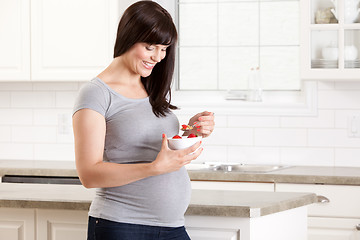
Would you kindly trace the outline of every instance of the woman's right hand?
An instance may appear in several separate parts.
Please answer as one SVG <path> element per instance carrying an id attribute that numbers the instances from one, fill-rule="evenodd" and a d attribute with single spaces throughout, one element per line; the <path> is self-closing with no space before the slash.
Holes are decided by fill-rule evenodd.
<path id="1" fill-rule="evenodd" d="M 162 145 L 161 149 L 155 160 L 151 163 L 155 172 L 155 175 L 171 172 L 179 170 L 183 166 L 188 164 L 199 156 L 203 150 L 201 146 L 201 140 L 192 146 L 188 148 L 179 150 L 171 150 L 168 146 L 168 142 L 166 134 L 163 134 Z"/>

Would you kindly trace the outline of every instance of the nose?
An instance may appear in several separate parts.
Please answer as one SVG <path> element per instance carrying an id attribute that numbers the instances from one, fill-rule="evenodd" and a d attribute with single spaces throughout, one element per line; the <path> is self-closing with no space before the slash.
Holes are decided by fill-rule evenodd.
<path id="1" fill-rule="evenodd" d="M 161 57 L 161 50 L 159 51 L 154 51 L 154 53 L 151 58 L 152 58 L 152 60 L 156 62 L 160 62 L 162 60 Z"/>

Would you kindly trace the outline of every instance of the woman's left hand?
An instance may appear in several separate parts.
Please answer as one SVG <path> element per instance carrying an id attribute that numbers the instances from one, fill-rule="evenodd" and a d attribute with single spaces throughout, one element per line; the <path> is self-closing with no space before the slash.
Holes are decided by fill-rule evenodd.
<path id="1" fill-rule="evenodd" d="M 207 137 L 213 132 L 215 124 L 214 119 L 214 113 L 212 112 L 205 111 L 201 113 L 199 113 L 197 114 L 190 119 L 188 125 L 196 125 L 193 130 L 189 131 L 192 133 L 199 134 L 203 136 L 201 137 Z"/>

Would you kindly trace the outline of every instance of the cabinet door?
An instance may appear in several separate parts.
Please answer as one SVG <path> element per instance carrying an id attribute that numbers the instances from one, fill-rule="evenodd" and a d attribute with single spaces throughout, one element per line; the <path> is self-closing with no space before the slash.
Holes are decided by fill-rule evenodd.
<path id="1" fill-rule="evenodd" d="M 30 80 L 30 16 L 29 12 L 30 4 L 30 0 L 1 0 L 0 3 L 0 81 L 6 81 L 17 80 L 26 81 Z"/>
<path id="2" fill-rule="evenodd" d="M 73 240 L 86 239 L 87 233 L 87 224 L 88 218 L 87 211 L 63 210 L 51 210 L 37 209 L 37 240 Z"/>
<path id="3" fill-rule="evenodd" d="M 94 77 L 104 69 L 112 61 L 113 50 L 116 34 L 118 21 L 120 17 L 118 0 L 108 0 L 104 1 L 92 0 L 31 0 L 31 55 L 32 69 L 31 76 L 33 81 L 38 81 L 59 80 L 64 81 L 83 80 L 87 81 Z"/>
<path id="4" fill-rule="evenodd" d="M 346 0 L 319 0 L 315 1 L 300 1 L 301 7 L 301 64 L 301 75 L 303 79 L 320 80 L 360 80 L 360 56 L 358 53 L 360 49 L 360 20 L 358 17 L 358 1 Z"/>
<path id="5" fill-rule="evenodd" d="M 360 231 L 356 229 L 356 225 L 360 223 L 360 219 L 325 218 L 315 217 L 309 217 L 308 222 L 308 240 L 360 240 Z"/>
<path id="6" fill-rule="evenodd" d="M 33 209 L 0 208 L 0 240 L 35 240 L 35 213 Z"/>
<path id="7" fill-rule="evenodd" d="M 242 191 L 268 191 L 273 192 L 274 190 L 274 183 L 263 183 L 241 182 L 229 182 L 207 181 L 191 181 L 192 189 L 196 189 L 217 190 L 221 190 Z"/>

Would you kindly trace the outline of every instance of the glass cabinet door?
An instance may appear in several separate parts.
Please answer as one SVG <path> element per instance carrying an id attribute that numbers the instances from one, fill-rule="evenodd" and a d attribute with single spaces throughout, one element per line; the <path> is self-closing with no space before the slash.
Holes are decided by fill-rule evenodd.
<path id="1" fill-rule="evenodd" d="M 311 68 L 328 68 L 337 69 L 339 65 L 338 62 L 338 47 L 339 43 L 338 36 L 339 35 L 338 30 L 311 30 Z"/>
<path id="2" fill-rule="evenodd" d="M 344 60 L 345 62 L 344 67 L 348 69 L 355 68 L 360 68 L 360 59 L 359 55 L 360 47 L 360 29 L 345 29 L 344 32 Z"/>
<path id="3" fill-rule="evenodd" d="M 360 68 L 360 59 L 359 55 L 360 47 L 360 0 L 310 0 L 310 43 L 309 48 L 311 59 L 311 69 L 353 69 Z"/>

